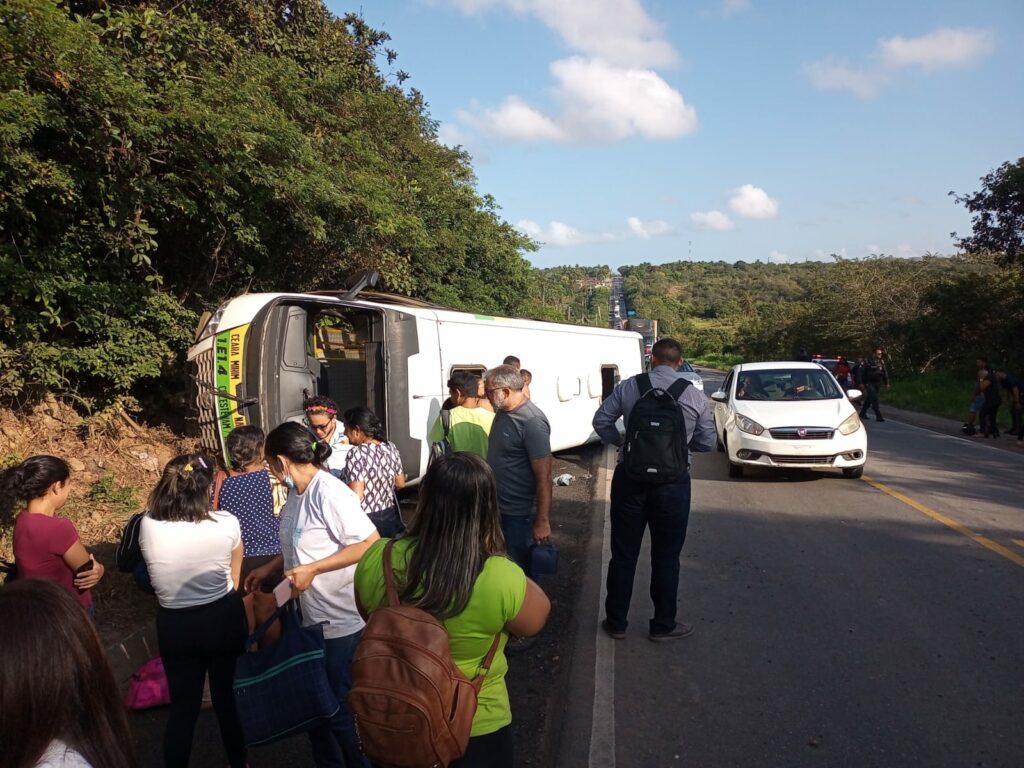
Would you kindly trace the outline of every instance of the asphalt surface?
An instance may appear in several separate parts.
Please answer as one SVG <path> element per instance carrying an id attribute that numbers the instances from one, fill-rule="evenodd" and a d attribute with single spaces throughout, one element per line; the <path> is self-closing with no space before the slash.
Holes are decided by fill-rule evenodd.
<path id="1" fill-rule="evenodd" d="M 581 595 L 579 627 L 557 765 L 630 768 L 644 766 L 930 766 L 1024 766 L 1024 626 L 1024 526 L 1021 503 L 1024 455 L 898 422 L 889 416 L 885 423 L 869 422 L 869 455 L 864 481 L 797 470 L 783 475 L 749 470 L 743 479 L 730 480 L 722 453 L 695 456 L 693 502 L 679 593 L 680 620 L 696 624 L 696 634 L 674 643 L 654 644 L 647 640 L 649 566 L 641 558 L 627 638 L 616 642 L 600 634 L 601 564 L 605 538 L 604 472 L 598 475 L 588 573 Z M 705 389 L 709 394 L 721 379 L 707 374 Z"/>

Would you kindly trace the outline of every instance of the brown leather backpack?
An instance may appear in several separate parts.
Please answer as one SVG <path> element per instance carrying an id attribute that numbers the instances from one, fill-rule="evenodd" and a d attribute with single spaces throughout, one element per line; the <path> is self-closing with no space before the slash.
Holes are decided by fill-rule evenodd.
<path id="1" fill-rule="evenodd" d="M 348 707 L 354 718 L 363 751 L 375 765 L 381 768 L 422 768 L 445 767 L 463 755 L 468 743 L 480 688 L 499 646 L 500 632 L 495 638 L 476 678 L 470 681 L 455 664 L 450 655 L 448 634 L 442 623 L 422 609 L 400 603 L 391 562 L 392 539 L 385 546 L 382 561 L 389 605 L 377 609 L 370 617 L 352 663 L 352 687 L 348 696 Z"/>

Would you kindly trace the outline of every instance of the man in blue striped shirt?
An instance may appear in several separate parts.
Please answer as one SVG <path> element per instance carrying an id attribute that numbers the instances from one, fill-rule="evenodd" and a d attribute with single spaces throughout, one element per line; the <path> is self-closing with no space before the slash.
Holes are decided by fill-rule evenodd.
<path id="1" fill-rule="evenodd" d="M 649 638 L 653 641 L 678 639 L 692 634 L 693 626 L 675 622 L 681 550 L 685 539 L 690 507 L 691 483 L 689 472 L 674 482 L 657 485 L 632 481 L 623 470 L 621 449 L 611 488 L 611 556 L 607 577 L 606 615 L 601 628 L 614 639 L 624 638 L 635 572 L 645 529 L 651 529 L 651 593 L 655 614 L 649 625 Z M 623 438 L 616 424 L 620 417 L 628 425 L 629 415 L 642 394 L 636 376 L 619 383 L 593 417 L 593 427 L 604 443 L 622 446 Z M 715 444 L 715 427 L 706 396 L 694 386 L 687 386 L 678 397 L 678 405 L 684 416 L 687 448 L 691 452 L 709 452 Z M 683 362 L 682 346 L 675 339 L 666 338 L 657 342 L 652 349 L 650 380 L 654 388 L 667 390 L 678 378 L 677 370 Z"/>

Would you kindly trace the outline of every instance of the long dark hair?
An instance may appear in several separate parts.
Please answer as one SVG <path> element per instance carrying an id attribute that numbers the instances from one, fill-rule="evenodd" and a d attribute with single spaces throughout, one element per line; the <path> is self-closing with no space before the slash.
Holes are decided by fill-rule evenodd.
<path id="1" fill-rule="evenodd" d="M 440 619 L 457 615 L 465 609 L 471 597 L 474 585 L 489 556 L 506 554 L 505 543 L 501 528 L 495 481 L 490 466 L 477 455 L 463 452 L 442 456 L 432 463 L 422 481 L 416 515 L 407 535 L 416 538 L 401 591 L 401 601 L 417 606 Z"/>
<path id="2" fill-rule="evenodd" d="M 210 490 L 215 474 L 215 465 L 212 458 L 196 453 L 178 455 L 166 465 L 159 481 L 149 497 L 148 516 L 159 521 L 199 522 L 210 519 Z"/>
<path id="3" fill-rule="evenodd" d="M 239 470 L 260 458 L 265 443 L 265 435 L 262 429 L 254 425 L 244 425 L 233 430 L 226 441 L 226 446 L 232 469 Z"/>
<path id="4" fill-rule="evenodd" d="M 343 422 L 347 428 L 356 427 L 369 437 L 381 441 L 386 441 L 386 434 L 381 421 L 371 409 L 361 406 L 348 409 L 343 416 Z"/>
<path id="5" fill-rule="evenodd" d="M 0 472 L 0 523 L 10 525 L 17 506 L 43 496 L 54 483 L 63 483 L 71 476 L 68 464 L 63 459 L 48 455 L 35 455 L 16 465 Z"/>
<path id="6" fill-rule="evenodd" d="M 265 455 L 269 458 L 284 456 L 294 463 L 301 464 L 322 464 L 330 457 L 332 450 L 328 443 L 312 435 L 306 428 L 295 422 L 286 422 L 273 429 L 267 436 L 264 446 Z"/>
<path id="7" fill-rule="evenodd" d="M 116 681 L 91 621 L 69 592 L 47 580 L 14 581 L 0 592 L 0 768 L 32 768 L 53 739 L 59 739 L 78 751 L 91 765 L 113 768 L 134 768 L 137 764 L 134 743 Z"/>

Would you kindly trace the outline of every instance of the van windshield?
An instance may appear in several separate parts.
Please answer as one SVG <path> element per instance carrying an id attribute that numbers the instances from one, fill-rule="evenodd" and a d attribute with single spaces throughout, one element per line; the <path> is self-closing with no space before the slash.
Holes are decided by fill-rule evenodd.
<path id="1" fill-rule="evenodd" d="M 782 401 L 838 399 L 844 396 L 829 373 L 819 369 L 772 369 L 768 370 L 746 371 L 740 373 L 737 383 L 735 396 L 737 400 L 761 400 Z"/>

